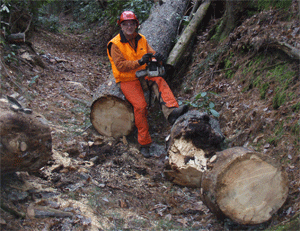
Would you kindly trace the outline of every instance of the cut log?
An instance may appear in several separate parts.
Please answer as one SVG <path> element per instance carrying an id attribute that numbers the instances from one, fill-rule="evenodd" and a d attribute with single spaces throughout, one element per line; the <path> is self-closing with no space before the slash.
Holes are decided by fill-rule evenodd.
<path id="1" fill-rule="evenodd" d="M 183 16 L 189 2 L 189 0 L 170 0 L 164 1 L 162 5 L 156 4 L 151 10 L 149 18 L 141 24 L 141 29 L 140 27 L 139 33 L 143 34 L 147 39 L 149 43 L 155 51 L 160 52 L 164 57 L 168 57 L 169 52 L 172 48 L 173 42 L 176 38 L 177 34 L 177 28 L 179 24 L 180 20 Z"/>
<path id="2" fill-rule="evenodd" d="M 97 131 L 102 135 L 117 138 L 128 135 L 133 131 L 134 127 L 134 118 L 133 109 L 131 105 L 125 98 L 119 87 L 117 85 L 112 77 L 105 83 L 100 86 L 96 91 L 91 109 L 90 119 L 92 124 Z"/>
<path id="3" fill-rule="evenodd" d="M 11 34 L 6 37 L 6 40 L 10 43 L 17 43 L 17 44 L 21 43 L 25 43 L 25 33 L 19 33 L 15 34 Z"/>
<path id="4" fill-rule="evenodd" d="M 201 4 L 201 5 L 196 12 L 190 23 L 188 25 L 178 40 L 176 44 L 170 53 L 167 62 L 167 64 L 171 65 L 175 67 L 177 64 L 182 58 L 193 37 L 196 35 L 197 29 L 200 24 L 202 21 L 210 5 L 211 2 L 212 1 L 208 0 Z"/>
<path id="5" fill-rule="evenodd" d="M 235 147 L 217 153 L 217 159 L 212 168 L 204 173 L 201 181 L 202 201 L 219 217 L 228 217 L 241 224 L 250 225 L 259 224 L 268 221 L 272 216 L 283 205 L 287 198 L 288 194 L 288 182 L 287 175 L 273 159 L 248 149 L 240 147 Z"/>
<path id="6" fill-rule="evenodd" d="M 45 118 L 39 114 L 26 109 L 22 109 L 18 105 L 12 104 L 7 99 L 0 99 L 0 154 L 1 160 L 0 164 L 1 174 L 19 171 L 24 171 L 33 172 L 38 171 L 41 167 L 45 166 L 52 155 L 52 140 L 50 128 Z"/>
<path id="7" fill-rule="evenodd" d="M 269 220 L 273 214 L 277 212 L 287 199 L 288 191 L 288 182 L 286 173 L 282 171 L 280 166 L 275 160 L 249 149 L 240 147 L 232 148 L 217 152 L 223 139 L 217 121 L 211 118 L 206 114 L 193 111 L 180 117 L 173 126 L 168 143 L 168 148 L 169 162 L 166 167 L 165 173 L 166 177 L 174 183 L 184 186 L 201 188 L 201 198 L 203 201 L 217 217 L 222 218 L 228 217 L 234 221 L 246 225 L 259 224 Z"/>

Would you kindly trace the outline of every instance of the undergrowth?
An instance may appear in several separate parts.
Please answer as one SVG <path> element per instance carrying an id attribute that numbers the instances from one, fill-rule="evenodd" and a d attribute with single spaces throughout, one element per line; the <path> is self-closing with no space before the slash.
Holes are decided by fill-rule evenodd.
<path id="1" fill-rule="evenodd" d="M 296 93 L 292 89 L 297 77 L 297 73 L 289 63 L 284 61 L 275 61 L 276 63 L 274 65 L 274 60 L 270 57 L 266 57 L 263 53 L 255 57 L 244 66 L 242 71 L 240 71 L 242 80 L 245 84 L 244 85 L 243 92 L 247 92 L 255 88 L 259 89 L 260 95 L 261 100 L 271 100 L 273 109 L 278 109 L 282 105 L 298 97 Z M 295 104 L 295 111 L 299 107 Z"/>

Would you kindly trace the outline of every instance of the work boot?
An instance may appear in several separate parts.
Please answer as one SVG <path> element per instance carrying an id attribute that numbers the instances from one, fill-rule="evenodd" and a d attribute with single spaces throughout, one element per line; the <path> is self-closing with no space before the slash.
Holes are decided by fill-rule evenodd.
<path id="1" fill-rule="evenodd" d="M 181 106 L 177 108 L 174 109 L 168 117 L 168 120 L 171 125 L 173 125 L 177 119 L 179 117 L 187 112 L 189 108 L 188 109 L 188 105 L 185 105 Z"/>
<path id="2" fill-rule="evenodd" d="M 146 158 L 150 158 L 151 157 L 150 150 L 150 145 L 142 145 L 140 149 L 141 154 Z"/>

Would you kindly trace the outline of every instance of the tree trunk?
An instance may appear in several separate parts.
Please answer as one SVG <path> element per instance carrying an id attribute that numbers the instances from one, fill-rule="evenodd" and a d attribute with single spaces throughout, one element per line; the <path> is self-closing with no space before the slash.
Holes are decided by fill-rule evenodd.
<path id="1" fill-rule="evenodd" d="M 241 224 L 259 224 L 269 220 L 274 213 L 276 213 L 286 200 L 288 195 L 288 183 L 287 174 L 281 170 L 280 165 L 270 158 L 248 149 L 240 147 L 235 147 L 216 153 L 217 160 L 212 164 L 211 168 L 203 174 L 201 182 L 202 200 L 218 217 L 222 217 L 226 216 Z"/>
<path id="2" fill-rule="evenodd" d="M 190 0 L 167 0 L 169 1 L 164 1 L 162 5 L 156 4 L 151 10 L 150 16 L 146 21 L 142 23 L 139 33 L 143 34 L 147 38 L 148 42 L 152 47 L 156 51 L 167 57 L 169 53 L 172 48 L 172 43 L 175 39 L 177 35 L 177 28 L 187 6 Z"/>
<path id="3" fill-rule="evenodd" d="M 27 114 L 30 110 L 24 111 L 18 106 L 9 103 L 9 101 L 5 99 L 0 99 L 0 140 L 1 174 L 19 171 L 24 171 L 33 172 L 38 171 L 41 167 L 45 166 L 52 155 L 52 144 L 51 131 L 46 121 L 42 115 L 35 113 Z"/>
<path id="4" fill-rule="evenodd" d="M 174 183 L 184 186 L 201 188 L 201 196 L 204 203 L 220 218 L 228 217 L 234 221 L 243 224 L 258 224 L 269 220 L 274 213 L 282 206 L 286 199 L 288 194 L 288 182 L 286 173 L 281 170 L 279 165 L 273 159 L 248 149 L 240 147 L 232 148 L 215 153 L 216 150 L 220 150 L 220 145 L 223 139 L 217 120 L 210 118 L 207 114 L 191 111 L 179 118 L 172 128 L 168 145 L 169 162 L 166 167 L 165 173 L 166 177 Z"/>
<path id="5" fill-rule="evenodd" d="M 134 118 L 133 109 L 131 105 L 125 98 L 125 97 L 115 82 L 114 78 L 112 76 L 108 81 L 100 86 L 95 93 L 93 103 L 91 107 L 91 111 L 90 118 L 91 122 L 96 130 L 103 135 L 112 137 L 117 138 L 128 135 L 133 131 L 134 125 Z"/>
<path id="6" fill-rule="evenodd" d="M 177 64 L 181 59 L 186 50 L 190 43 L 193 37 L 196 34 L 198 26 L 199 26 L 206 13 L 211 1 L 209 0 L 207 1 L 206 1 L 199 7 L 191 21 L 185 29 L 178 41 L 170 53 L 169 58 L 168 56 L 167 64 L 174 66 L 178 65 Z"/>
<path id="7" fill-rule="evenodd" d="M 245 8 L 246 10 L 250 2 L 246 1 L 226 0 L 226 8 L 224 16 L 222 18 L 221 23 L 216 32 L 215 38 L 221 41 L 225 39 L 235 28 L 239 23 L 244 14 Z"/>

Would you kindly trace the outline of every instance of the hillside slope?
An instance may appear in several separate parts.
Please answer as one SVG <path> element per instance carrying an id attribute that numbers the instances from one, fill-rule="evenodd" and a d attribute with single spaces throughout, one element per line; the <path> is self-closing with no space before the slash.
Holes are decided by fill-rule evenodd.
<path id="1" fill-rule="evenodd" d="M 165 155 L 145 160 L 138 151 L 135 135 L 127 137 L 128 144 L 122 140 L 116 140 L 99 135 L 91 126 L 89 119 L 89 106 L 92 101 L 93 92 L 110 74 L 110 66 L 106 55 L 105 46 L 108 36 L 109 26 L 95 27 L 88 32 L 73 34 L 64 29 L 59 35 L 38 29 L 32 40 L 34 48 L 43 64 L 37 63 L 27 58 L 32 54 L 27 46 L 22 45 L 13 50 L 3 45 L 1 60 L 1 96 L 9 95 L 15 97 L 23 105 L 43 114 L 49 122 L 52 131 L 53 145 L 53 159 L 38 173 L 29 173 L 23 172 L 1 176 L 1 218 L 0 222 L 2 230 L 138 230 L 240 230 L 244 229 L 255 230 L 275 229 L 277 224 L 284 224 L 299 214 L 300 206 L 300 133 L 300 95 L 299 62 L 278 49 L 270 48 L 265 45 L 270 35 L 274 34 L 300 48 L 300 23 L 296 20 L 297 12 L 291 9 L 284 14 L 275 10 L 260 13 L 252 17 L 235 30 L 227 41 L 220 44 L 208 39 L 210 30 L 217 21 L 211 20 L 207 28 L 198 35 L 193 54 L 193 60 L 182 78 L 171 83 L 180 102 L 193 102 L 194 97 L 201 92 L 212 92 L 219 95 L 209 94 L 209 99 L 215 103 L 215 108 L 220 114 L 219 121 L 226 140 L 225 147 L 244 146 L 252 148 L 278 160 L 288 174 L 290 182 L 290 190 L 287 202 L 269 222 L 253 227 L 243 227 L 228 220 L 219 221 L 200 200 L 200 190 L 174 185 L 167 181 L 162 173 L 166 159 Z M 155 105 L 150 111 L 151 133 L 159 148 L 163 147 L 165 138 L 171 129 Z M 288 230 L 296 230 L 299 223 L 295 222 Z M 66 18 L 62 18 L 63 25 L 68 25 Z"/>

